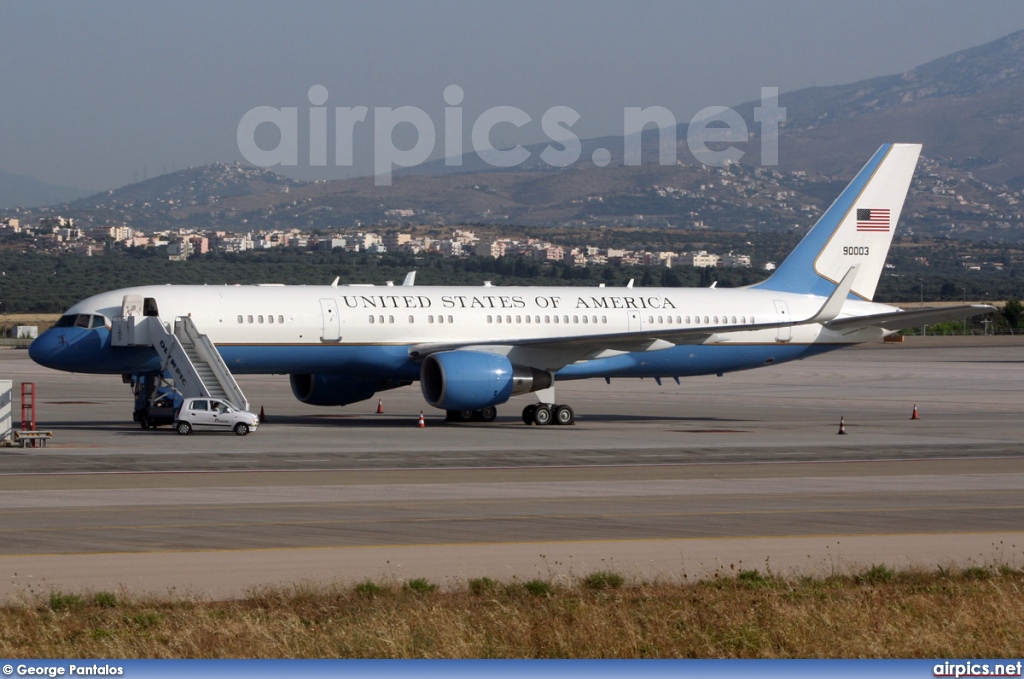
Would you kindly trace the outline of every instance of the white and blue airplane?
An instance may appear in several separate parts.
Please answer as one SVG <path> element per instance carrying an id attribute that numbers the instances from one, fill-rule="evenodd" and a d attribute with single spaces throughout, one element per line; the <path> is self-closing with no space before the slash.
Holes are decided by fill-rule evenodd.
<path id="1" fill-rule="evenodd" d="M 112 339 L 130 299 L 143 301 L 141 315 L 158 317 L 163 325 L 184 316 L 212 341 L 231 374 L 289 374 L 294 395 L 305 404 L 338 407 L 367 399 L 379 392 L 418 381 L 427 404 L 447 411 L 449 419 L 495 420 L 497 407 L 516 395 L 534 394 L 522 414 L 525 422 L 571 424 L 575 416 L 571 407 L 555 402 L 556 382 L 586 378 L 679 377 L 723 373 L 785 363 L 859 343 L 877 341 L 897 330 L 992 312 L 985 304 L 908 311 L 872 301 L 920 152 L 918 144 L 885 144 L 878 150 L 775 272 L 763 282 L 743 288 L 588 288 L 574 287 L 348 286 L 145 286 L 105 292 L 77 303 L 31 345 L 30 357 L 40 365 L 64 371 L 143 377 L 166 373 L 167 365 L 153 346 L 125 345 Z"/>

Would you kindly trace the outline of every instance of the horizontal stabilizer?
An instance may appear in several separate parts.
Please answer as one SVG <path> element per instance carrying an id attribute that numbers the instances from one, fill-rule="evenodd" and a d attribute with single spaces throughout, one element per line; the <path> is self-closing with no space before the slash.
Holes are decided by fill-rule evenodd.
<path id="1" fill-rule="evenodd" d="M 990 305 L 961 305 L 941 308 L 927 308 L 844 318 L 827 322 L 823 325 L 832 330 L 854 330 L 871 327 L 889 330 L 897 330 L 963 319 L 996 311 L 996 308 Z"/>

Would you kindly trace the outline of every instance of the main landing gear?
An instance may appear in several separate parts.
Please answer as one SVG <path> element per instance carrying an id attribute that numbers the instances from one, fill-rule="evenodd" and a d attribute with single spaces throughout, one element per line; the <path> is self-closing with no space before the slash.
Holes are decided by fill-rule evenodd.
<path id="1" fill-rule="evenodd" d="M 522 412 L 522 420 L 527 424 L 545 425 L 549 424 L 570 425 L 575 423 L 575 417 L 573 409 L 567 405 L 554 405 L 542 403 L 527 405 Z"/>
<path id="2" fill-rule="evenodd" d="M 556 405 L 540 403 L 526 406 L 522 413 L 523 422 L 530 425 L 546 425 L 550 424 L 571 425 L 575 423 L 575 415 L 573 409 L 567 405 Z M 467 422 L 491 422 L 496 419 L 497 411 L 495 407 L 491 406 L 476 410 L 446 410 L 446 421 L 458 423 Z"/>

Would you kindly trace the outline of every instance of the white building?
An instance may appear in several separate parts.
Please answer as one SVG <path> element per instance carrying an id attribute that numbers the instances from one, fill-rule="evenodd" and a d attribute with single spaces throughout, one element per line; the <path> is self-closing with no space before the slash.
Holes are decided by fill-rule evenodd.
<path id="1" fill-rule="evenodd" d="M 706 251 L 702 250 L 701 251 L 692 253 L 692 265 L 695 267 L 717 267 L 721 259 L 720 255 L 710 254 Z"/>

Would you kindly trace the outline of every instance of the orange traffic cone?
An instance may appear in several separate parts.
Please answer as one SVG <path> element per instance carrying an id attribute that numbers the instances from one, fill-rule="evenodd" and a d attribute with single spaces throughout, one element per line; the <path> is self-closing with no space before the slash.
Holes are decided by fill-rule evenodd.
<path id="1" fill-rule="evenodd" d="M 916 420 L 920 419 L 918 411 L 918 408 L 916 404 L 914 404 L 912 415 L 910 419 L 912 420 Z"/>
<path id="2" fill-rule="evenodd" d="M 423 429 L 426 425 L 425 426 L 425 421 L 423 413 L 423 411 L 420 411 L 418 423 L 418 427 Z"/>
<path id="3" fill-rule="evenodd" d="M 844 417 L 842 415 L 841 417 L 839 427 L 839 429 L 837 433 L 839 435 L 846 435 L 847 433 L 845 427 Z"/>
<path id="4" fill-rule="evenodd" d="M 380 399 L 379 398 L 376 413 L 379 414 L 383 414 L 384 411 L 382 405 L 382 400 Z"/>
<path id="5" fill-rule="evenodd" d="M 265 423 L 266 419 L 265 415 L 264 408 L 262 405 L 259 414 L 258 419 L 260 423 Z"/>

